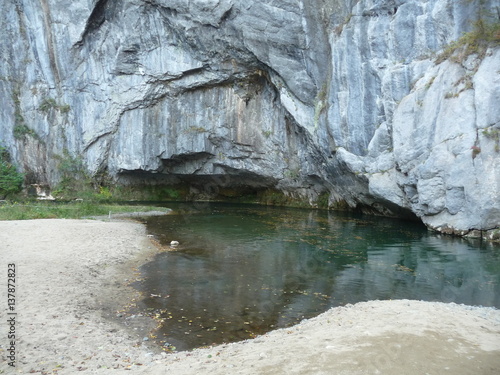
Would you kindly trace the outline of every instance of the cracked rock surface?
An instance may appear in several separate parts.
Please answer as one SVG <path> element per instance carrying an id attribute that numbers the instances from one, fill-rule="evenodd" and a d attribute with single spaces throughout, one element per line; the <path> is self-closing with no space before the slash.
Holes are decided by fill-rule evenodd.
<path id="1" fill-rule="evenodd" d="M 212 184 L 224 187 L 272 188 L 314 203 L 320 194 L 328 192 L 330 204 L 341 200 L 370 212 L 402 216 L 415 215 L 431 228 L 464 235 L 474 230 L 494 230 L 500 224 L 500 154 L 499 149 L 500 106 L 500 50 L 493 45 L 483 53 L 436 62 L 440 50 L 469 30 L 478 16 L 488 17 L 488 22 L 498 22 L 499 1 L 409 0 L 313 0 L 248 0 L 135 0 L 43 1 L 7 0 L 0 4 L 1 47 L 0 66 L 0 144 L 8 148 L 15 162 L 36 183 L 54 185 L 61 179 L 57 161 L 65 155 L 81 156 L 90 174 L 106 172 L 115 180 L 136 185 L 153 178 L 163 183 Z"/>

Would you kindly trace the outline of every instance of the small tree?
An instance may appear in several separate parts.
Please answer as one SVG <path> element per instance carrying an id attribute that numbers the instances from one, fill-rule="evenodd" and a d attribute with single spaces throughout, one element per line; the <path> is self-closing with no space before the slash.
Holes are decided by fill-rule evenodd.
<path id="1" fill-rule="evenodd" d="M 19 173 L 13 165 L 9 162 L 10 157 L 6 149 L 0 146 L 0 199 L 4 199 L 10 194 L 16 193 L 21 191 L 24 178 L 23 174 Z"/>

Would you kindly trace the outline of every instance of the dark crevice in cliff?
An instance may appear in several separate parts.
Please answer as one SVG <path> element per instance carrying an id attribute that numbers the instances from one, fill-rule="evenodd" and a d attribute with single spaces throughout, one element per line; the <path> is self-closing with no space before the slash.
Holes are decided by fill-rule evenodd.
<path id="1" fill-rule="evenodd" d="M 273 187 L 277 181 L 273 178 L 261 176 L 255 173 L 248 171 L 242 171 L 226 167 L 225 169 L 231 174 L 189 175 L 173 175 L 181 181 L 188 184 L 202 189 L 206 191 L 216 191 L 222 189 L 239 189 Z"/>
<path id="2" fill-rule="evenodd" d="M 409 209 L 399 206 L 389 201 L 385 200 L 380 200 L 369 205 L 365 204 L 359 204 L 355 209 L 365 214 L 371 215 L 388 217 L 399 218 L 406 220 L 418 222 L 423 224 L 421 219 L 414 213 Z"/>
<path id="3" fill-rule="evenodd" d="M 366 10 L 362 12 L 361 16 L 366 17 L 374 17 L 389 16 L 393 16 L 397 13 L 398 9 L 397 5 L 388 3 L 390 4 L 384 5 L 382 5 L 374 9 Z"/>
<path id="4" fill-rule="evenodd" d="M 41 0 L 41 5 L 43 10 L 44 24 L 47 42 L 47 52 L 48 52 L 51 69 L 54 76 L 55 83 L 58 87 L 61 82 L 60 74 L 56 55 L 57 47 L 54 42 L 54 38 L 52 32 L 52 23 L 49 4 L 48 4 L 47 0 Z"/>
<path id="5" fill-rule="evenodd" d="M 275 191 L 277 180 L 270 177 L 264 177 L 249 171 L 232 170 L 229 168 L 226 173 L 206 174 L 169 174 L 145 172 L 141 170 L 131 171 L 122 171 L 117 176 L 120 183 L 131 188 L 146 191 L 155 191 L 160 192 L 160 196 L 156 196 L 161 200 L 164 199 L 175 198 L 174 200 L 181 200 L 191 201 L 208 200 L 229 201 L 246 197 L 256 202 L 258 196 L 270 191 Z M 166 193 L 161 196 L 162 192 Z"/>
<path id="6" fill-rule="evenodd" d="M 224 12 L 219 21 L 219 25 L 220 25 L 226 21 L 231 17 L 233 9 L 233 7 L 232 5 L 229 9 Z"/>
<path id="7" fill-rule="evenodd" d="M 80 40 L 75 43 L 76 46 L 80 46 L 84 44 L 84 42 L 88 35 L 92 33 L 98 29 L 106 20 L 106 7 L 108 3 L 108 0 L 98 0 L 93 9 L 88 19 L 84 30 L 81 36 Z M 113 0 L 117 2 L 120 2 L 120 0 Z"/>
<path id="8" fill-rule="evenodd" d="M 107 131 L 103 133 L 98 135 L 86 143 L 83 149 L 83 152 L 87 152 L 91 146 L 92 146 L 97 142 L 108 136 L 112 135 L 115 131 L 116 130 L 111 130 L 113 131 Z"/>

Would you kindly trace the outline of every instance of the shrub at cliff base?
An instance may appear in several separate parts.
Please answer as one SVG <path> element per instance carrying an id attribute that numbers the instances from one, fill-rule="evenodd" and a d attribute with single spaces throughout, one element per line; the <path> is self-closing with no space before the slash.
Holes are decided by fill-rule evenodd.
<path id="1" fill-rule="evenodd" d="M 5 199 L 8 195 L 16 193 L 21 191 L 22 187 L 23 179 L 23 175 L 19 173 L 13 165 L 4 161 L 0 161 L 0 198 Z"/>
<path id="2" fill-rule="evenodd" d="M 23 174 L 19 173 L 16 169 L 10 162 L 10 156 L 8 152 L 4 147 L 0 146 L 0 199 L 5 199 L 8 195 L 17 193 L 21 191 L 24 178 Z"/>

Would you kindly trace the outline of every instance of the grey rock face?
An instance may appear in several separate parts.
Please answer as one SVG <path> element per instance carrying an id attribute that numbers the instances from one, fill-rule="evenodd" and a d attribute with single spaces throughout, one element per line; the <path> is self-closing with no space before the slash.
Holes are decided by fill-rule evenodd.
<path id="1" fill-rule="evenodd" d="M 325 0 L 303 1 L 181 0 L 75 1 L 45 0 L 38 2 L 7 0 L 1 3 L 0 69 L 0 139 L 33 182 L 55 184 L 59 180 L 59 161 L 67 155 L 81 156 L 90 174 L 106 172 L 119 182 L 132 184 L 150 181 L 206 186 L 275 188 L 314 203 L 320 193 L 329 192 L 331 203 L 341 200 L 372 212 L 396 215 L 414 214 L 432 228 L 458 231 L 485 230 L 500 226 L 500 167 L 497 132 L 500 125 L 500 100 L 499 48 L 492 48 L 483 56 L 472 55 L 458 63 L 447 60 L 436 65 L 435 54 L 470 28 L 478 13 L 495 15 L 500 7 L 500 1 L 406 0 Z"/>

